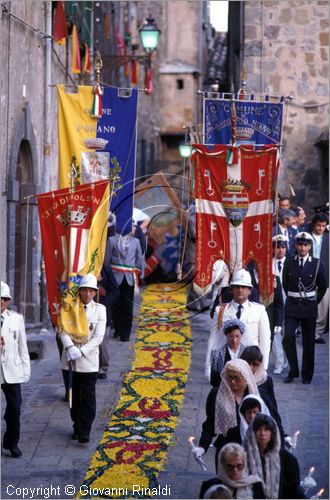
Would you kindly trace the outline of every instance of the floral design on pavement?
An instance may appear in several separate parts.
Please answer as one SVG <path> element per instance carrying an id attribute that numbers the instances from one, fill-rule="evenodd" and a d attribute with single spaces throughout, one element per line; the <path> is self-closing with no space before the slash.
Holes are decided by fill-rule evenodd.
<path id="1" fill-rule="evenodd" d="M 144 293 L 136 332 L 135 355 L 131 370 L 125 377 L 116 409 L 93 456 L 83 484 L 93 491 L 103 491 L 110 487 L 112 495 L 105 498 L 146 497 L 151 495 L 142 495 L 133 490 L 133 485 L 138 485 L 142 488 L 158 488 L 157 479 L 160 471 L 164 468 L 168 447 L 173 444 L 173 437 L 179 413 L 183 402 L 185 385 L 190 364 L 191 332 L 185 307 L 186 295 L 184 289 L 177 290 L 174 284 L 148 286 Z M 119 488 L 125 489 L 125 495 L 121 494 Z"/>

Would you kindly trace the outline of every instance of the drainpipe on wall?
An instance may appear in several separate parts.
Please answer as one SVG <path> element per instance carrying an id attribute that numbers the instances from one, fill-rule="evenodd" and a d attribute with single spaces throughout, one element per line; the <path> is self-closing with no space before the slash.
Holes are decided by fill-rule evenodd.
<path id="1" fill-rule="evenodd" d="M 42 176 L 41 183 L 43 192 L 48 192 L 49 190 L 50 161 L 51 143 L 51 86 L 51 65 L 52 61 L 51 57 L 52 45 L 52 41 L 51 37 L 52 33 L 52 4 L 50 0 L 45 3 L 45 31 L 47 36 L 45 40 L 45 68 L 44 91 L 45 100 L 44 103 L 44 134 L 43 163 L 44 167 L 42 171 Z M 47 308 L 47 299 L 43 258 L 41 256 L 40 283 L 40 289 L 41 321 L 44 325 L 48 320 Z"/>

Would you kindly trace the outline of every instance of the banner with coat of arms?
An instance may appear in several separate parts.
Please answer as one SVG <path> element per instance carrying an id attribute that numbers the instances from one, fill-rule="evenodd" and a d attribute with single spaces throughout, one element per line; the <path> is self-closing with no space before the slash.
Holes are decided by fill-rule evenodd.
<path id="1" fill-rule="evenodd" d="M 218 145 L 211 149 L 202 144 L 193 144 L 194 152 L 192 158 L 194 166 L 197 240 L 196 247 L 196 264 L 197 274 L 193 283 L 205 291 L 211 284 L 213 262 L 219 258 L 224 260 L 232 273 L 246 265 L 249 261 L 254 260 L 258 271 L 260 295 L 263 302 L 267 304 L 273 293 L 272 256 L 272 222 L 273 206 L 278 168 L 278 148 L 273 146 L 265 146 L 255 151 L 252 146 L 238 147 L 237 163 L 231 164 L 226 163 L 230 147 Z"/>
<path id="2" fill-rule="evenodd" d="M 58 98 L 59 162 L 59 188 L 70 187 L 70 171 L 72 164 L 76 173 L 75 185 L 78 185 L 110 178 L 113 186 L 110 209 L 116 214 L 117 230 L 124 234 L 131 231 L 132 224 L 133 196 L 135 185 L 135 170 L 137 115 L 138 89 L 129 89 L 128 93 L 122 93 L 123 89 L 104 87 L 102 97 L 98 96 L 102 101 L 99 118 L 93 116 L 92 109 L 95 95 L 92 86 L 77 86 L 77 93 L 66 93 L 64 85 L 58 85 Z"/>
<path id="3" fill-rule="evenodd" d="M 280 102 L 256 101 L 252 100 L 253 96 L 246 96 L 243 100 L 241 97 L 237 100 L 225 99 L 204 99 L 204 116 L 203 125 L 204 129 L 205 145 L 223 144 L 228 145 L 233 143 L 242 144 L 255 144 L 253 145 L 278 144 L 281 142 L 284 98 L 280 98 Z M 236 119 L 235 132 L 236 136 L 232 138 L 233 132 L 232 124 L 233 114 L 233 104 L 235 111 L 235 121 Z M 269 95 L 264 97 L 269 99 Z"/>
<path id="4" fill-rule="evenodd" d="M 73 190 L 66 188 L 52 192 L 40 194 L 37 198 L 39 218 L 41 230 L 42 248 L 45 264 L 45 269 L 50 316 L 53 325 L 57 326 L 62 298 L 69 295 L 75 296 L 81 277 L 89 272 L 98 277 L 103 264 L 107 235 L 107 226 L 109 207 L 109 180 L 92 183 L 78 186 Z"/>

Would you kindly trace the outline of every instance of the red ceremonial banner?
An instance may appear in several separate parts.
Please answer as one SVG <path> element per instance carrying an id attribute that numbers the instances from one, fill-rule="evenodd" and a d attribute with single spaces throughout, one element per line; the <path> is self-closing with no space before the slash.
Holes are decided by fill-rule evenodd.
<path id="1" fill-rule="evenodd" d="M 44 256 L 49 308 L 52 324 L 56 327 L 62 297 L 68 289 L 78 285 L 82 275 L 92 272 L 97 277 L 103 264 L 107 233 L 107 223 L 109 207 L 109 179 L 91 184 L 86 184 L 75 187 L 73 191 L 68 188 L 38 195 L 38 208 L 41 231 L 43 256 Z"/>
<path id="2" fill-rule="evenodd" d="M 239 146 L 237 163 L 228 165 L 230 147 L 218 145 L 211 149 L 199 144 L 195 144 L 192 158 L 194 166 L 196 211 L 196 273 L 195 282 L 200 288 L 205 289 L 210 285 L 214 260 L 224 259 L 232 273 L 242 268 L 250 261 L 254 260 L 258 272 L 260 296 L 264 303 L 270 302 L 273 292 L 272 249 L 272 225 L 273 203 L 275 199 L 275 188 L 278 170 L 277 147 L 267 146 L 255 151 L 251 145 Z"/>

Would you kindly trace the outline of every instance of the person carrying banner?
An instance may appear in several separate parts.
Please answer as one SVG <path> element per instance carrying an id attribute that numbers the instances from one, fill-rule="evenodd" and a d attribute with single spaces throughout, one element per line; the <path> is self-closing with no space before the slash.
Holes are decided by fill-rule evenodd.
<path id="1" fill-rule="evenodd" d="M 112 313 L 113 325 L 115 330 L 114 337 L 119 337 L 122 342 L 129 342 L 133 320 L 134 294 L 134 288 L 137 283 L 138 276 L 141 271 L 143 257 L 140 243 L 138 239 L 133 236 L 132 232 L 124 235 L 118 233 L 114 236 L 108 237 L 104 262 L 105 265 L 111 265 L 116 280 L 119 287 L 119 298 L 112 306 Z"/>
<path id="2" fill-rule="evenodd" d="M 62 367 L 67 386 L 69 385 L 70 369 L 70 364 L 72 369 L 72 407 L 70 410 L 74 430 L 72 438 L 80 443 L 88 443 L 91 427 L 96 415 L 96 400 L 95 387 L 98 375 L 99 365 L 99 347 L 104 337 L 106 326 L 106 309 L 104 305 L 92 301 L 98 289 L 96 277 L 91 274 L 86 274 L 81 280 L 78 288 L 79 294 L 79 300 L 82 304 L 87 318 L 88 326 L 88 334 L 85 340 L 83 336 L 80 341 L 73 341 L 70 335 L 63 331 L 61 332 L 60 337 L 64 347 L 62 355 Z"/>
<path id="3" fill-rule="evenodd" d="M 18 445 L 20 434 L 20 411 L 22 402 L 21 389 L 21 383 L 29 382 L 31 373 L 29 356 L 26 339 L 24 320 L 22 315 L 8 309 L 11 298 L 9 286 L 5 283 L 1 281 L 1 387 L 4 393 L 6 400 L 6 408 L 4 418 L 6 422 L 6 430 L 3 437 L 3 448 L 10 451 L 13 458 L 18 458 L 23 454 Z"/>
<path id="4" fill-rule="evenodd" d="M 302 384 L 310 384 L 312 380 L 314 372 L 315 328 L 317 316 L 317 306 L 323 298 L 327 288 L 327 282 L 323 266 L 319 259 L 314 258 L 309 255 L 311 249 L 312 237 L 308 232 L 300 232 L 295 237 L 297 255 L 286 259 L 284 264 L 283 273 L 283 288 L 287 296 L 285 307 L 285 329 L 283 342 L 283 346 L 290 366 L 289 373 L 284 382 L 291 383 L 293 379 L 299 377 L 299 371 L 296 346 L 295 332 L 298 326 L 301 325 L 302 333 L 302 342 L 303 350 L 301 376 L 302 375 Z"/>

